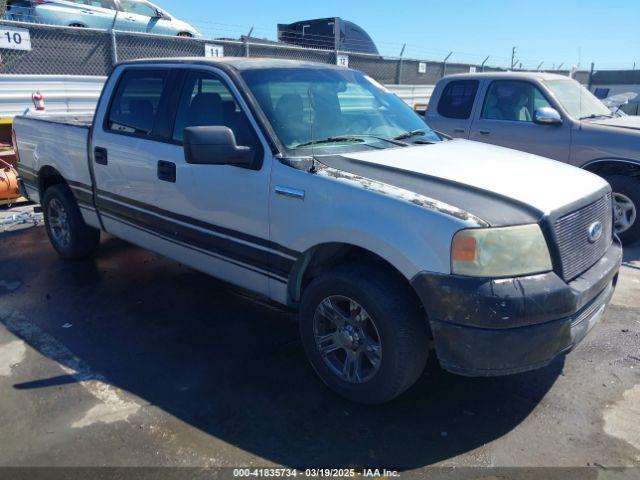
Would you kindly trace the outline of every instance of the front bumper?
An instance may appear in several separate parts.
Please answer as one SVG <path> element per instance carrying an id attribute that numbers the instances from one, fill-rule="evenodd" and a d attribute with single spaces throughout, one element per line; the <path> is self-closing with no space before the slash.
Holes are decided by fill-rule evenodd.
<path id="1" fill-rule="evenodd" d="M 586 335 L 600 319 L 614 292 L 622 257 L 622 248 L 617 238 L 603 257 L 587 271 L 568 284 L 552 272 L 532 276 L 502 279 L 488 279 L 429 273 L 418 274 L 412 282 L 428 313 L 438 358 L 443 368 L 454 373 L 470 376 L 490 376 L 512 374 L 545 366 L 556 357 L 573 349 Z"/>

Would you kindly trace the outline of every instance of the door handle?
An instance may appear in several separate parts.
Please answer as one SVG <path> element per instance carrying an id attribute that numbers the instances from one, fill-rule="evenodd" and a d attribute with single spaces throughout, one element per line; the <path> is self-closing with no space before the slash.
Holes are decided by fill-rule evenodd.
<path id="1" fill-rule="evenodd" d="M 101 147 L 95 147 L 94 152 L 94 159 L 95 163 L 102 165 L 107 165 L 108 163 L 108 153 L 106 149 Z"/>
<path id="2" fill-rule="evenodd" d="M 158 161 L 157 168 L 157 175 L 160 180 L 172 183 L 176 183 L 176 167 L 175 163 L 166 161 Z"/>
<path id="3" fill-rule="evenodd" d="M 488 135 L 492 132 L 489 130 L 479 130 L 479 133 L 483 135 Z"/>

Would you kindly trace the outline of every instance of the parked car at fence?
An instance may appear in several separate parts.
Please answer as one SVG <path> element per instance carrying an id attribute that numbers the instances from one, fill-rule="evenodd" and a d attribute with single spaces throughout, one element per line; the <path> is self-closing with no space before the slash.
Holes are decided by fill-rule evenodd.
<path id="1" fill-rule="evenodd" d="M 174 35 L 186 37 L 200 37 L 198 31 L 189 24 L 175 18 L 159 7 L 145 0 L 9 0 L 7 4 L 6 18 L 10 20 L 32 22 L 44 24 L 89 28 L 106 29 L 114 28 L 118 30 L 143 32 L 164 35 Z"/>
<path id="2" fill-rule="evenodd" d="M 327 385 L 348 399 L 368 403 L 386 402 L 410 387 L 421 376 L 431 344 L 442 367 L 455 373 L 474 376 L 503 375 L 541 367 L 575 347 L 600 319 L 614 291 L 623 250 L 613 233 L 611 188 L 603 179 L 584 170 L 513 150 L 461 140 L 449 141 L 429 129 L 411 108 L 361 72 L 334 66 L 281 60 L 196 58 L 130 62 L 118 65 L 108 78 L 94 118 L 19 116 L 13 123 L 22 185 L 28 198 L 43 204 L 47 231 L 54 248 L 66 259 L 86 258 L 98 250 L 101 230 L 298 310 L 302 341 L 312 366 Z"/>
<path id="3" fill-rule="evenodd" d="M 615 211 L 615 227 L 624 244 L 640 240 L 640 116 L 616 116 L 599 100 L 576 81 L 557 74 L 506 72 L 452 75 L 441 80 L 436 86 L 425 117 L 427 123 L 433 128 L 449 135 L 516 149 L 575 165 L 605 178 L 613 187 Z"/>

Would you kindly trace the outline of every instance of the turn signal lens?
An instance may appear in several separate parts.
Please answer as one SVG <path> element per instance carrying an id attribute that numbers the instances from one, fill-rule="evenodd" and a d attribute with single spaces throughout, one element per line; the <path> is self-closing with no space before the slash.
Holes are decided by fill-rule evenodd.
<path id="1" fill-rule="evenodd" d="M 462 232 L 454 237 L 452 248 L 452 260 L 455 262 L 474 262 L 477 258 L 477 242 L 476 238 L 466 232 Z"/>

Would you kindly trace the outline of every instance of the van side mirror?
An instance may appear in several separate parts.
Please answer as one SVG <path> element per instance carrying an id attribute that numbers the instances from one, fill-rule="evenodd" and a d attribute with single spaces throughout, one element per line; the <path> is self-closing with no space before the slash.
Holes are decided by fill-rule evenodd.
<path id="1" fill-rule="evenodd" d="M 562 119 L 558 111 L 553 108 L 549 107 L 543 107 L 535 110 L 534 115 L 533 121 L 538 124 L 545 125 L 558 125 L 562 124 Z"/>
<path id="2" fill-rule="evenodd" d="M 242 146 L 237 146 L 235 137 L 233 131 L 227 127 L 221 126 L 193 126 L 184 129 L 184 149 L 186 162 L 192 164 L 223 165 L 232 165 L 244 167 L 249 167 L 253 164 L 254 152 L 250 147 Z"/>

